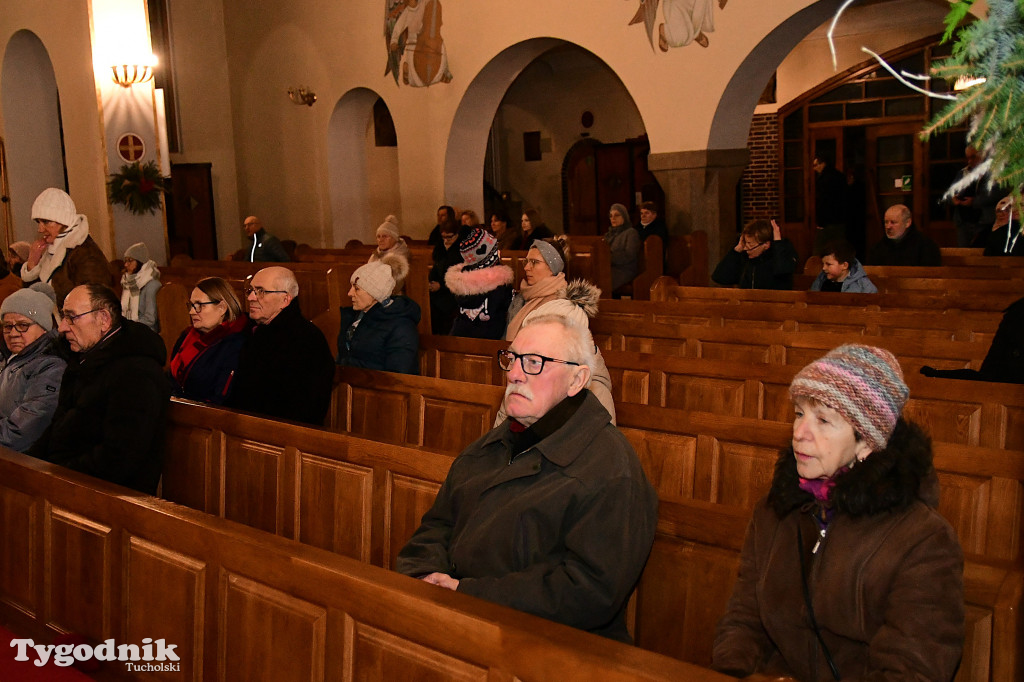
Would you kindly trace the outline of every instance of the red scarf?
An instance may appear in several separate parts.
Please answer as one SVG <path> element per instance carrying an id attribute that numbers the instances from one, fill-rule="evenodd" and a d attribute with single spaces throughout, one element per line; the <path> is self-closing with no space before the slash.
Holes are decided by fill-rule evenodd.
<path id="1" fill-rule="evenodd" d="M 232 321 L 222 323 L 208 332 L 204 333 L 200 332 L 194 327 L 190 328 L 178 351 L 172 358 L 169 365 L 171 374 L 179 386 L 183 387 L 194 363 L 204 352 L 224 338 L 232 334 L 242 332 L 248 323 L 248 318 L 243 315 Z"/>

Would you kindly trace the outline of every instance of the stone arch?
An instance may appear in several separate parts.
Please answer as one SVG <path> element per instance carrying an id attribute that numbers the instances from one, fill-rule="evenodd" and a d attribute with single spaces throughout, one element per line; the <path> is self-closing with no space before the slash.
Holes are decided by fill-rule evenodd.
<path id="1" fill-rule="evenodd" d="M 508 47 L 494 57 L 476 74 L 459 103 L 449 133 L 445 156 L 444 175 L 444 189 L 447 202 L 461 208 L 471 208 L 481 214 L 483 207 L 483 172 L 489 134 L 498 109 L 513 83 L 529 65 L 550 51 L 564 46 L 586 53 L 587 57 L 603 64 L 614 77 L 618 79 L 628 97 L 628 89 L 614 70 L 602 59 L 584 47 L 569 41 L 547 37 L 526 40 Z M 635 116 L 643 123 L 638 109 Z"/>
<path id="2" fill-rule="evenodd" d="M 12 35 L 5 49 L 0 74 L 0 105 L 3 111 L 3 131 L 6 149 L 7 169 L 15 240 L 34 241 L 31 218 L 31 206 L 38 193 L 48 187 L 68 188 L 59 97 L 54 69 L 48 51 L 38 36 L 29 30 L 20 30 Z"/>
<path id="3" fill-rule="evenodd" d="M 388 213 L 395 213 L 401 222 L 397 158 L 397 149 L 383 159 L 373 157 L 368 151 L 373 133 L 374 106 L 381 97 L 373 90 L 366 88 L 355 88 L 345 93 L 336 103 L 329 122 L 327 136 L 328 170 L 332 225 L 333 243 L 337 248 L 351 239 L 371 242 L 376 227 Z"/>

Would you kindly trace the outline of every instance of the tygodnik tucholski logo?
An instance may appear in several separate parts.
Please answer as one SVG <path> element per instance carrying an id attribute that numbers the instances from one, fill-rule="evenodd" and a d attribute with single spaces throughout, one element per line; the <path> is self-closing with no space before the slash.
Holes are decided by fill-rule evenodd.
<path id="1" fill-rule="evenodd" d="M 77 661 L 86 661 L 94 659 L 98 661 L 114 661 L 125 662 L 129 672 L 180 672 L 180 658 L 174 651 L 177 645 L 167 645 L 164 639 L 143 638 L 141 645 L 131 644 L 123 644 L 117 645 L 113 639 L 108 639 L 94 647 L 87 644 L 36 645 L 32 639 L 11 639 L 10 647 L 16 647 L 15 661 L 30 661 L 29 650 L 35 653 L 34 665 L 40 667 L 45 666 L 52 658 L 54 665 L 61 667 L 71 666 Z"/>

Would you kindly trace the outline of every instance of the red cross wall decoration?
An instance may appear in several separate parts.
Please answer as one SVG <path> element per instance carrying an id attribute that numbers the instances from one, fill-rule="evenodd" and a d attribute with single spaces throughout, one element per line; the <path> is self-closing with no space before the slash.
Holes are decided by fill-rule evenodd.
<path id="1" fill-rule="evenodd" d="M 117 148 L 120 157 L 125 161 L 130 163 L 141 160 L 145 153 L 145 145 L 141 137 L 133 133 L 125 133 L 118 139 Z"/>

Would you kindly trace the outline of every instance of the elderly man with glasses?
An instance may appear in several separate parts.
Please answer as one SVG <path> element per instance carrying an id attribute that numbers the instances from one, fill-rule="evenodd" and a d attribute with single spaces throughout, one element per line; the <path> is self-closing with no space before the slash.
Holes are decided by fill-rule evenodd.
<path id="1" fill-rule="evenodd" d="M 163 370 L 167 352 L 161 337 L 146 326 L 123 318 L 119 298 L 104 285 L 88 284 L 73 288 L 64 301 L 58 329 L 70 346 L 72 357 L 62 379 L 55 413 L 49 427 L 27 453 L 98 478 L 151 494 L 155 494 L 162 469 L 164 432 L 170 387 Z"/>
<path id="2" fill-rule="evenodd" d="M 329 406 L 335 368 L 334 357 L 322 332 L 301 314 L 298 301 L 299 287 L 293 271 L 280 266 L 273 266 L 258 271 L 244 291 L 250 320 L 256 324 L 241 349 L 238 366 L 231 381 L 225 406 L 272 417 L 322 426 Z"/>
<path id="3" fill-rule="evenodd" d="M 657 497 L 627 439 L 610 422 L 609 414 L 586 388 L 594 361 L 594 342 L 586 326 L 572 324 L 563 316 L 539 313 L 528 318 L 508 350 L 499 352 L 498 361 L 508 380 L 504 405 L 509 418 L 465 449 L 453 463 L 431 509 L 423 517 L 422 524 L 398 555 L 395 570 L 435 585 L 494 602 L 621 641 L 631 641 L 625 622 L 626 604 L 651 550 L 657 519 Z"/>
<path id="4" fill-rule="evenodd" d="M 57 343 L 57 337 L 53 329 L 53 303 L 45 293 L 28 289 L 22 289 L 4 298 L 0 311 L 4 343 L 0 348 L 2 359 L 0 374 L 0 445 L 23 453 L 39 438 L 50 423 L 57 406 L 58 394 L 67 363 Z"/>

